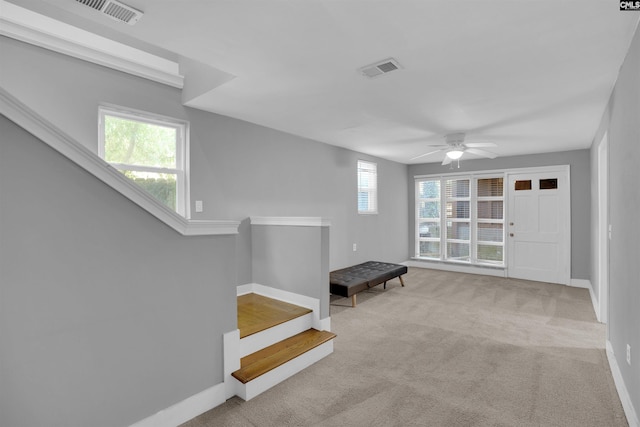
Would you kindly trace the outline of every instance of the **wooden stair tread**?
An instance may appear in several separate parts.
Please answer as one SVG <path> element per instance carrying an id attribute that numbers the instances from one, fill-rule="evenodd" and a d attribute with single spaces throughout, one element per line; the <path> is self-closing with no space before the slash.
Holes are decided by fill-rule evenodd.
<path id="1" fill-rule="evenodd" d="M 278 367 L 300 355 L 336 337 L 336 334 L 326 331 L 319 331 L 315 329 L 310 329 L 279 342 L 242 358 L 240 369 L 232 373 L 233 376 L 244 384 Z"/>
<path id="2" fill-rule="evenodd" d="M 240 339 L 248 336 L 312 312 L 310 309 L 263 296 L 255 293 L 250 293 L 237 297 L 237 309 L 238 327 L 240 331 Z"/>

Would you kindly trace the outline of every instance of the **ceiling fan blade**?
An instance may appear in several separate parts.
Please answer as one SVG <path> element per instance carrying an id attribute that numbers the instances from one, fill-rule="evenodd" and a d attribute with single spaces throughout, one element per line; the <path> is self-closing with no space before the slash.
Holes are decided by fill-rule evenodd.
<path id="1" fill-rule="evenodd" d="M 469 143 L 465 143 L 464 145 L 469 148 L 473 148 L 492 147 L 497 147 L 497 144 L 490 142 L 481 142 L 475 143 L 471 142 Z"/>
<path id="2" fill-rule="evenodd" d="M 451 163 L 452 161 L 452 159 L 448 156 L 445 155 L 445 157 L 442 163 L 442 165 L 447 165 Z"/>
<path id="3" fill-rule="evenodd" d="M 409 160 L 413 160 L 430 155 L 436 153 L 443 151 L 445 149 L 440 149 L 438 150 L 432 151 L 412 158 Z"/>
<path id="4" fill-rule="evenodd" d="M 464 151 L 466 152 L 488 158 L 493 159 L 497 157 L 497 154 L 483 150 L 481 150 L 473 148 L 469 148 Z"/>

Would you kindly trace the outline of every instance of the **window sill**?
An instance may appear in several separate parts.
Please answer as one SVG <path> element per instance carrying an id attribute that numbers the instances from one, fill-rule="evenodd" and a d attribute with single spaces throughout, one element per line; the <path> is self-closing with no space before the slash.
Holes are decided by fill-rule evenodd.
<path id="1" fill-rule="evenodd" d="M 413 267 L 458 272 L 478 274 L 502 277 L 506 277 L 507 273 L 507 267 L 487 264 L 472 264 L 468 262 L 452 261 L 438 260 L 429 258 L 417 257 L 412 257 L 407 265 Z"/>

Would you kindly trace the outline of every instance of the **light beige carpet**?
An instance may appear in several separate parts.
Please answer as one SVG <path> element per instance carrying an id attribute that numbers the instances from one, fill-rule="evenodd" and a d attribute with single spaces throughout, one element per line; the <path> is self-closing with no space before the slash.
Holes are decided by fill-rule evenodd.
<path id="1" fill-rule="evenodd" d="M 351 308 L 349 299 L 331 297 L 332 330 L 337 334 L 334 353 L 316 364 L 248 402 L 235 397 L 218 407 L 186 423 L 185 427 L 220 426 L 422 426 L 626 426 L 627 422 L 612 379 L 605 352 L 605 326 L 596 322 L 588 290 L 535 282 L 412 268 L 404 278 L 406 287 L 402 288 L 397 279 L 358 295 L 358 307 Z"/>

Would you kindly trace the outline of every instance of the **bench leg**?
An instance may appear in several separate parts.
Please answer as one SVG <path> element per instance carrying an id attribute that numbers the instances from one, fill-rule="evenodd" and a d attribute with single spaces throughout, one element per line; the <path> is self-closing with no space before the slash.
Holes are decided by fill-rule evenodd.
<path id="1" fill-rule="evenodd" d="M 386 289 L 386 282 L 387 284 L 386 280 L 383 285 L 383 289 Z"/>
<path id="2" fill-rule="evenodd" d="M 406 286 L 404 284 L 404 282 L 402 276 L 399 276 L 399 279 L 401 283 L 402 287 Z"/>
<path id="3" fill-rule="evenodd" d="M 355 294 L 351 296 L 351 300 L 352 306 L 354 309 L 356 306 L 356 294 Z"/>

